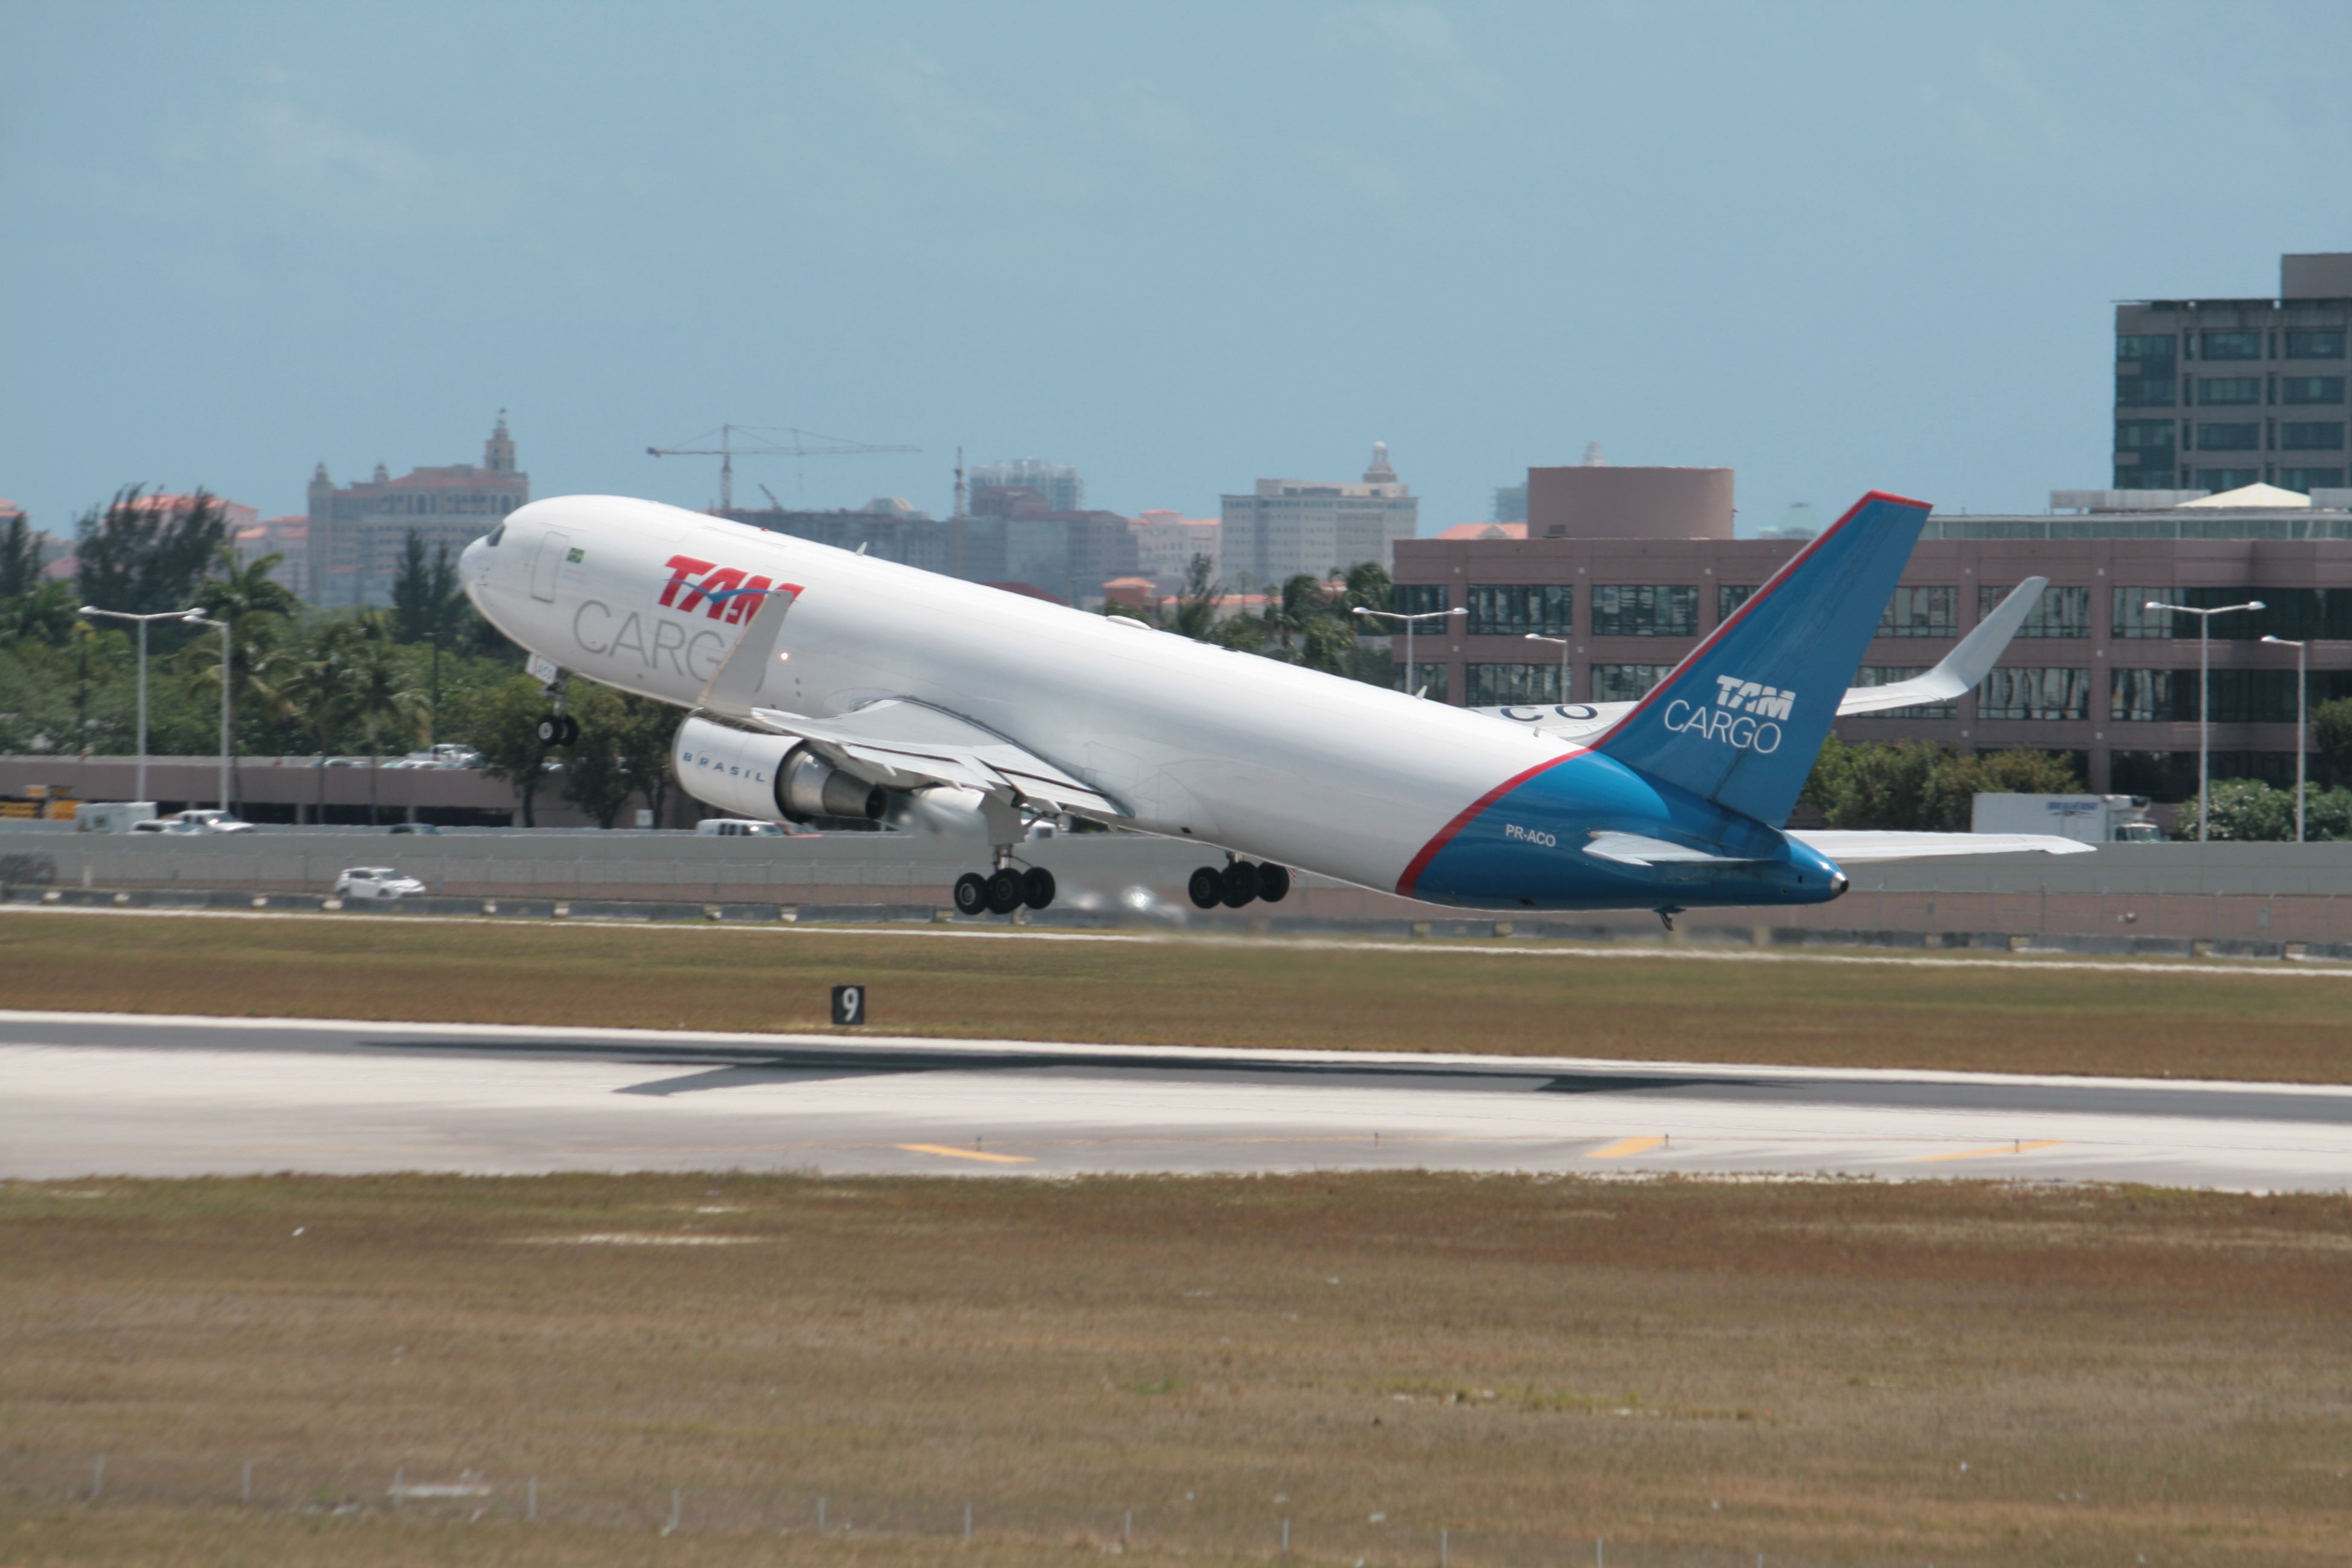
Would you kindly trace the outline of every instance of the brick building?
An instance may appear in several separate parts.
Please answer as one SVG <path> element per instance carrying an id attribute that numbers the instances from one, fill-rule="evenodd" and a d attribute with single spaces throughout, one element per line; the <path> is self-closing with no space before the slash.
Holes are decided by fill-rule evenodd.
<path id="1" fill-rule="evenodd" d="M 1963 752 L 2022 746 L 2075 754 L 2092 788 L 2176 800 L 2194 792 L 2199 649 L 2191 619 L 2143 610 L 2149 599 L 2209 606 L 2261 598 L 2266 610 L 2215 619 L 2212 654 L 2213 774 L 2292 782 L 2295 742 L 2295 650 L 2261 643 L 2263 634 L 2309 641 L 2310 704 L 2352 694 L 2352 494 L 2210 496 L 2165 506 L 2131 492 L 2055 492 L 2049 514 L 1932 516 L 1855 680 L 1863 685 L 1905 679 L 1935 664 L 2022 577 L 2050 577 L 2042 605 L 1979 689 L 1951 704 L 1839 721 L 1848 741 L 1925 738 Z M 1531 469 L 1527 536 L 1404 540 L 1396 546 L 1399 609 L 1467 608 L 1448 631 L 1416 640 L 1414 683 L 1455 704 L 1631 700 L 1643 693 L 1801 544 L 1799 540 L 1733 538 L 1728 469 Z M 1562 648 L 1527 641 L 1527 633 L 1566 638 L 1567 689 L 1562 693 Z M 1612 474 L 1608 505 L 1591 474 Z"/>

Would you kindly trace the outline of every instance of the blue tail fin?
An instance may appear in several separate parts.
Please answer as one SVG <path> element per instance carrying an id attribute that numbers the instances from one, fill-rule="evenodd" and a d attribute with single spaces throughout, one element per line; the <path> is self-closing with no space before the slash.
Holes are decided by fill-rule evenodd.
<path id="1" fill-rule="evenodd" d="M 1591 745 L 1619 762 L 1748 816 L 1776 826 L 1787 820 L 1929 512 L 1926 504 L 1873 491 L 1801 552 L 1734 612 L 1627 715 Z"/>

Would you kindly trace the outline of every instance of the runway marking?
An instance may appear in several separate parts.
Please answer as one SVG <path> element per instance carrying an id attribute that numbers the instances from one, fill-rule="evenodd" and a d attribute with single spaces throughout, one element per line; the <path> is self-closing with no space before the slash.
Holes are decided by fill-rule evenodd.
<path id="1" fill-rule="evenodd" d="M 2042 971 L 2207 976 L 2352 978 L 2352 963 L 2284 960 L 2186 959 L 2168 962 L 2061 959 L 2034 952 L 1988 952 L 1968 957 L 1675 948 L 1633 944 L 1598 946 L 1545 942 L 1507 942 L 1477 938 L 1351 939 L 1187 932 L 1084 931 L 927 927 L 635 921 L 577 917 L 556 919 L 477 916 L 391 915 L 340 912 L 93 907 L 0 903 L 0 914 L 262 920 L 331 919 L 340 923 L 451 924 L 790 936 L 950 940 L 1164 943 L 1189 942 L 1207 946 L 1483 957 L 1656 960 L 1688 962 L 1963 968 L 2005 964 Z M 1435 918 L 1475 919 L 1471 911 L 1443 910 Z M 1485 911 L 1489 919 L 1525 911 Z"/>
<path id="2" fill-rule="evenodd" d="M 941 1145 L 920 1143 L 901 1143 L 893 1146 L 900 1151 L 994 1163 L 1034 1163 L 1034 1157 L 1000 1154 Z"/>
<path id="3" fill-rule="evenodd" d="M 1966 1151 L 1917 1156 L 1913 1163 L 1937 1163 L 2015 1154 L 2057 1146 L 2064 1140 L 2017 1140 L 2009 1144 Z"/>
<path id="4" fill-rule="evenodd" d="M 1628 1137 L 1600 1149 L 1588 1152 L 1587 1157 L 1596 1159 L 1620 1158 L 1646 1152 L 1663 1145 L 1668 1141 L 1663 1136 Z"/>

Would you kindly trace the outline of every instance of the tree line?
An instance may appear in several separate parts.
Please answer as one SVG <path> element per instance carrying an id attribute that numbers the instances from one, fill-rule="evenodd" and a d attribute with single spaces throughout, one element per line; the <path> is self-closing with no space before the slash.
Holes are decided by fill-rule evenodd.
<path id="1" fill-rule="evenodd" d="M 307 605 L 276 576 L 284 560 L 274 552 L 240 564 L 228 540 L 226 507 L 205 489 L 163 504 L 142 486 L 127 486 L 76 520 L 74 576 L 47 580 L 32 521 L 20 513 L 0 531 L 0 752 L 125 755 L 138 749 L 136 628 L 82 613 L 83 606 L 147 615 L 191 607 L 229 626 L 228 636 L 167 619 L 149 626 L 149 753 L 197 756 L 216 752 L 222 685 L 230 689 L 232 755 L 367 756 L 372 763 L 440 741 L 482 752 L 487 772 L 513 783 L 527 826 L 539 793 L 551 785 L 607 827 L 637 795 L 658 814 L 667 798 L 667 743 L 676 711 L 660 704 L 593 687 L 576 693 L 571 709 L 583 726 L 578 744 L 552 749 L 538 742 L 535 721 L 547 704 L 537 681 L 522 671 L 524 654 L 472 609 L 446 546 L 430 551 L 411 532 L 385 608 L 324 610 Z M 323 816 L 323 767 L 313 805 Z M 380 791 L 371 774 L 371 819 Z"/>

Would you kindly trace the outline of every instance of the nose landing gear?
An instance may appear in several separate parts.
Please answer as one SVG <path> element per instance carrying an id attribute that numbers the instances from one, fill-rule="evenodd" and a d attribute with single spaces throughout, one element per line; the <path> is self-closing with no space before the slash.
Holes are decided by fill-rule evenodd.
<path id="1" fill-rule="evenodd" d="M 1192 902 L 1203 910 L 1222 906 L 1239 910 L 1255 900 L 1278 902 L 1286 897 L 1291 887 L 1290 872 L 1279 865 L 1255 863 L 1235 858 L 1222 868 L 1205 867 L 1195 869 L 1188 880 L 1187 892 Z"/>

